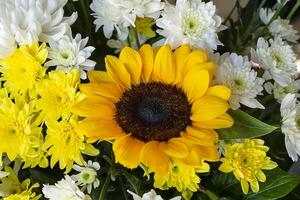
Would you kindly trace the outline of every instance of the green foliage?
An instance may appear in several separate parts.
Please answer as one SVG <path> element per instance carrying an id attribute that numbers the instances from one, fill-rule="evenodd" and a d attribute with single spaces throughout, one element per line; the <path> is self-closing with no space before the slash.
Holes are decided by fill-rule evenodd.
<path id="1" fill-rule="evenodd" d="M 259 120 L 240 110 L 236 110 L 234 111 L 233 110 L 229 111 L 229 113 L 233 118 L 235 122 L 234 121 L 234 125 L 231 128 L 223 129 L 218 130 L 220 140 L 238 139 L 242 139 L 249 138 L 259 137 L 270 133 L 276 129 L 276 127 L 272 126 L 271 126 Z"/>

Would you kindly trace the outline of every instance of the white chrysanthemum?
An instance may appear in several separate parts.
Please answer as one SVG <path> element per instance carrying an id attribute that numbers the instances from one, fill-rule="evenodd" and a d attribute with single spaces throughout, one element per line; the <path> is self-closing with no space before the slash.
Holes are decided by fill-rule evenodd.
<path id="1" fill-rule="evenodd" d="M 257 95 L 260 95 L 263 89 L 263 85 L 264 81 L 262 78 L 257 77 L 257 73 L 251 68 L 251 64 L 248 60 L 248 57 L 243 57 L 233 53 L 229 55 L 227 54 L 222 55 L 218 62 L 218 66 L 216 72 L 216 76 L 215 83 L 225 85 L 231 89 L 231 96 L 229 100 L 229 103 L 232 109 L 238 109 L 241 103 L 242 104 L 251 108 L 257 108 L 264 109 L 264 106 L 255 99 Z"/>
<path id="2" fill-rule="evenodd" d="M 16 44 L 31 44 L 38 41 L 47 42 L 50 40 L 57 40 L 70 31 L 70 25 L 74 23 L 77 17 L 77 13 L 73 13 L 72 17 L 64 17 L 64 12 L 63 8 L 67 1 L 68 0 L 13 0 L 15 1 L 7 0 L 3 0 L 0 5 L 0 41 L 5 41 L 5 43 L 1 43 L 0 50 L 0 56 L 5 57 L 16 48 Z M 6 46 L 6 48 L 2 48 L 2 44 Z"/>
<path id="3" fill-rule="evenodd" d="M 79 69 L 82 80 L 87 78 L 86 72 L 94 69 L 96 62 L 92 61 L 93 60 L 88 59 L 91 55 L 95 48 L 91 46 L 86 47 L 88 42 L 88 38 L 82 39 L 81 35 L 77 34 L 74 39 L 73 37 L 67 35 L 63 36 L 60 40 L 54 41 L 49 41 L 50 48 L 48 48 L 49 52 L 48 58 L 51 59 L 45 63 L 45 66 L 57 66 L 56 70 L 62 70 L 66 72 L 70 72 L 73 68 Z"/>
<path id="4" fill-rule="evenodd" d="M 300 80 L 294 80 L 290 82 L 292 83 L 287 84 L 289 85 L 285 87 L 283 87 L 281 86 L 275 82 L 273 85 L 271 82 L 267 82 L 264 86 L 266 91 L 270 94 L 273 94 L 274 98 L 280 103 L 285 96 L 290 93 L 292 94 L 296 94 L 297 97 L 299 97 L 298 91 L 300 90 Z"/>
<path id="5" fill-rule="evenodd" d="M 285 145 L 288 153 L 290 157 L 294 162 L 298 160 L 298 155 L 300 155 L 300 106 L 297 102 L 297 98 L 296 98 L 295 94 L 288 94 L 282 101 L 281 108 L 280 108 L 282 119 L 282 125 L 281 127 L 282 131 L 285 135 Z"/>
<path id="6" fill-rule="evenodd" d="M 138 195 L 128 190 L 127 191 L 128 193 L 132 195 L 133 199 L 134 200 L 164 200 L 161 196 L 156 194 L 156 193 L 152 188 L 151 191 L 147 193 L 143 194 L 143 196 L 141 197 Z M 170 199 L 171 200 L 181 200 L 181 197 L 179 196 L 175 197 Z"/>
<path id="7" fill-rule="evenodd" d="M 114 30 L 117 30 L 118 36 L 121 40 L 125 40 L 128 35 L 128 28 L 130 25 L 135 26 L 134 24 L 137 16 L 140 17 L 149 17 L 153 18 L 158 17 L 162 8 L 164 4 L 159 0 L 93 0 L 90 6 L 94 13 L 93 14 L 95 18 L 94 24 L 96 25 L 96 31 L 103 26 L 104 34 L 106 38 L 111 38 Z"/>
<path id="8" fill-rule="evenodd" d="M 256 51 L 253 49 L 251 49 L 251 56 L 253 61 L 260 64 L 260 65 L 265 71 L 263 77 L 266 80 L 274 79 L 280 86 L 286 87 L 292 80 L 292 76 L 294 76 L 297 71 L 297 67 L 295 63 L 296 59 L 296 56 L 292 49 L 293 48 L 281 40 L 283 39 L 276 37 L 275 40 L 271 39 L 270 38 L 269 43 L 263 38 L 258 39 Z"/>
<path id="9" fill-rule="evenodd" d="M 219 40 L 217 34 L 218 31 L 224 27 L 220 25 L 223 19 L 215 14 L 216 8 L 212 2 L 205 3 L 200 0 L 179 0 L 176 2 L 176 6 L 169 4 L 166 5 L 162 13 L 162 17 L 157 20 L 157 26 L 162 29 L 156 31 L 161 35 L 166 38 L 162 40 L 167 44 L 170 44 L 172 48 L 176 48 L 181 45 L 187 43 L 194 47 L 198 48 L 209 49 L 217 49 L 217 45 L 223 44 Z"/>
<path id="10" fill-rule="evenodd" d="M 271 9 L 267 8 L 267 9 L 265 8 L 261 8 L 259 11 L 259 16 L 261 20 L 264 24 L 268 24 L 273 17 L 275 13 L 276 12 Z"/>
<path id="11" fill-rule="evenodd" d="M 43 185 L 43 187 L 42 191 L 44 195 L 47 199 L 54 200 L 91 200 L 91 198 L 87 195 L 86 195 L 82 192 L 71 178 L 67 175 L 65 175 L 64 179 L 63 179 L 59 181 L 54 185 Z"/>
<path id="12" fill-rule="evenodd" d="M 85 191 L 87 188 L 87 192 L 90 194 L 92 190 L 92 188 L 96 188 L 99 187 L 100 183 L 99 179 L 97 177 L 97 172 L 100 168 L 100 164 L 97 162 L 93 162 L 90 160 L 86 163 L 85 161 L 84 163 L 84 167 L 82 167 L 76 164 L 73 167 L 73 169 L 79 172 L 81 172 L 75 175 L 73 175 L 70 177 L 74 180 L 75 180 L 77 185 L 82 186 L 82 190 Z"/>
<path id="13" fill-rule="evenodd" d="M 282 19 L 279 17 L 270 24 L 269 29 L 270 33 L 274 36 L 276 37 L 280 37 L 285 40 L 295 43 L 297 43 L 297 41 L 300 37 L 298 34 L 298 33 L 289 22 L 291 21 Z"/>

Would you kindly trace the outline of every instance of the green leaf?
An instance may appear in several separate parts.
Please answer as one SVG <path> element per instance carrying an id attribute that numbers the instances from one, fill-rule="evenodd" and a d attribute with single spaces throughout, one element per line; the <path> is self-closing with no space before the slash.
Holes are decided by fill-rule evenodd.
<path id="1" fill-rule="evenodd" d="M 283 197 L 290 193 L 300 182 L 300 177 L 291 175 L 284 171 L 279 168 L 271 171 L 265 171 L 265 173 L 267 177 L 267 179 L 265 183 L 260 183 L 260 188 L 259 192 L 255 193 L 251 192 L 246 195 L 245 199 L 248 200 L 275 200 Z"/>
<path id="2" fill-rule="evenodd" d="M 219 138 L 222 140 L 237 139 L 242 139 L 258 137 L 265 135 L 270 133 L 276 129 L 276 127 L 266 124 L 244 112 L 240 110 L 230 110 L 228 113 L 233 117 L 234 121 L 234 125 L 230 128 L 216 130 L 219 134 Z"/>

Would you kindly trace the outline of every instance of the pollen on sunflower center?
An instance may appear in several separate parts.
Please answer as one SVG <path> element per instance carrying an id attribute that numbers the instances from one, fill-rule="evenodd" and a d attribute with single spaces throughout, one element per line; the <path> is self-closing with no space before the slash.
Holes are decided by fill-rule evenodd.
<path id="1" fill-rule="evenodd" d="M 191 114 L 191 107 L 183 91 L 174 86 L 156 82 L 155 82 L 145 84 L 143 83 L 137 86 L 133 86 L 130 90 L 125 91 L 120 99 L 116 104 L 116 121 L 123 130 L 125 132 L 141 140 L 146 141 L 154 140 L 159 141 L 166 141 L 171 138 L 180 136 L 180 132 L 185 130 L 186 127 L 192 123 L 189 118 Z"/>

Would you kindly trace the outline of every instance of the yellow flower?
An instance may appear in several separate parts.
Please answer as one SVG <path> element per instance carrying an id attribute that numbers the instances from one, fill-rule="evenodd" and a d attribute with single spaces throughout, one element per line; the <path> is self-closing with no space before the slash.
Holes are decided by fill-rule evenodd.
<path id="1" fill-rule="evenodd" d="M 59 122 L 55 120 L 50 120 L 46 122 L 47 128 L 48 126 L 45 142 L 45 147 L 49 148 L 48 153 L 51 157 L 50 165 L 52 169 L 58 161 L 60 169 L 66 168 L 66 172 L 69 172 L 71 170 L 74 163 L 75 162 L 80 165 L 83 165 L 84 161 L 82 155 L 82 153 L 92 156 L 95 156 L 99 154 L 99 151 L 90 144 L 85 142 L 85 136 L 76 130 L 78 122 L 78 117 L 72 115 L 69 120 L 64 119 Z"/>
<path id="2" fill-rule="evenodd" d="M 155 19 L 151 18 L 146 18 L 148 17 L 142 18 L 137 17 L 136 22 L 135 21 L 136 28 L 138 32 L 139 33 L 149 38 L 152 38 L 156 36 L 155 31 L 152 30 L 152 27 L 155 23 Z"/>
<path id="3" fill-rule="evenodd" d="M 78 129 L 92 140 L 114 140 L 113 147 L 116 161 L 129 169 L 135 168 L 142 164 L 146 166 L 149 172 L 162 175 L 168 173 L 182 184 L 182 187 L 173 181 L 168 185 L 183 190 L 199 181 L 194 172 L 188 171 L 189 181 L 185 181 L 185 177 L 170 172 L 175 163 L 181 163 L 182 174 L 187 165 L 195 170 L 203 167 L 203 161 L 219 161 L 216 145 L 219 136 L 213 129 L 229 127 L 233 125 L 233 120 L 226 112 L 229 107 L 227 101 L 230 95 L 230 90 L 223 85 L 211 86 L 212 77 L 216 66 L 207 60 L 206 52 L 199 50 L 195 50 L 191 52 L 189 46 L 185 45 L 173 52 L 169 46 L 163 46 L 156 53 L 150 45 L 144 45 L 138 52 L 130 48 L 124 48 L 121 52 L 119 58 L 112 56 L 107 56 L 105 60 L 107 72 L 93 71 L 89 73 L 90 83 L 80 85 L 80 89 L 87 97 L 73 109 L 76 113 L 85 118 L 80 124 Z M 157 187 L 163 188 L 160 184 L 156 183 Z M 206 172 L 210 169 L 204 166 Z M 156 178 L 156 182 L 161 181 Z"/>
<path id="4" fill-rule="evenodd" d="M 17 176 L 13 170 L 9 167 L 5 167 L 5 171 L 9 173 L 9 176 L 2 178 L 1 177 L 1 181 L 0 188 L 1 188 L 0 192 L 4 200 L 37 200 L 41 198 L 41 195 L 36 195 L 36 193 L 32 191 L 34 189 L 39 187 L 39 186 L 38 182 L 32 185 L 31 186 L 30 179 L 28 179 L 24 180 L 21 184 Z"/>
<path id="5" fill-rule="evenodd" d="M 46 119 L 58 120 L 60 117 L 67 118 L 71 115 L 71 109 L 73 105 L 80 101 L 84 96 L 78 92 L 78 86 L 80 82 L 80 75 L 78 70 L 72 70 L 69 74 L 62 71 L 52 71 L 49 73 L 49 77 L 42 80 L 37 84 L 37 94 L 39 95 L 39 99 L 37 101 L 37 108 L 41 110 Z"/>
<path id="6" fill-rule="evenodd" d="M 14 51 L 10 56 L 0 60 L 0 71 L 2 74 L 1 81 L 5 81 L 4 85 L 14 96 L 18 93 L 24 94 L 33 89 L 37 81 L 42 78 L 45 74 L 45 68 L 40 65 L 46 60 L 48 53 L 46 49 L 46 45 L 44 43 L 39 47 L 37 43 L 32 45 L 26 45 L 22 46 Z"/>
<path id="7" fill-rule="evenodd" d="M 18 156 L 24 158 L 27 154 L 30 148 L 34 147 L 37 141 L 38 143 L 42 137 L 43 139 L 42 130 L 40 126 L 41 122 L 39 118 L 39 113 L 35 111 L 34 105 L 34 101 L 28 102 L 29 103 L 24 102 L 23 96 L 17 96 L 12 100 L 8 96 L 0 98 L 0 140 L 5 142 L 0 143 L 0 156 L 5 152 L 10 160 L 14 160 Z M 6 91 L 3 87 L 2 90 Z"/>
<path id="8" fill-rule="evenodd" d="M 270 170 L 276 168 L 277 164 L 270 159 L 265 153 L 270 149 L 264 145 L 264 141 L 259 139 L 253 139 L 251 140 L 247 140 L 243 143 L 238 143 L 231 145 L 226 145 L 225 158 L 221 158 L 222 163 L 219 168 L 219 170 L 225 173 L 233 172 L 236 178 L 240 181 L 242 189 L 244 194 L 247 194 L 249 190 L 249 183 L 253 192 L 259 192 L 259 181 L 265 183 L 266 177 L 262 170 Z"/>

